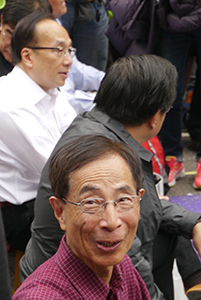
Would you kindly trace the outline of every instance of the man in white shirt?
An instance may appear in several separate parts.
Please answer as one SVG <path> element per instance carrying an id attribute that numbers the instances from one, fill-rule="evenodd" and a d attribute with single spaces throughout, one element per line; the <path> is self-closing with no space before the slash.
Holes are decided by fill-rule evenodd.
<path id="1" fill-rule="evenodd" d="M 51 11 L 59 24 L 62 25 L 58 18 L 58 17 L 67 12 L 66 2 L 59 0 L 25 0 L 10 0 L 6 5 L 3 11 L 3 28 L 0 34 L 0 76 L 8 74 L 13 69 L 12 60 L 12 56 L 10 46 L 12 33 L 19 20 L 21 19 L 30 13 L 38 9 L 49 12 Z M 82 63 L 74 56 L 72 65 L 69 72 L 68 77 L 65 82 L 65 85 L 59 89 L 64 92 L 69 102 L 76 112 L 80 113 L 86 110 L 91 110 L 94 106 L 93 102 L 96 92 L 105 73 L 91 66 Z M 23 5 L 23 11 L 21 8 Z"/>
<path id="2" fill-rule="evenodd" d="M 54 20 L 54 16 L 41 13 L 33 13 L 21 20 L 16 27 L 13 33 L 11 45 L 14 68 L 7 76 L 1 77 L 0 84 L 1 97 L 0 102 L 0 171 L 1 175 L 0 184 L 0 199 L 5 229 L 6 233 L 6 237 L 10 245 L 20 250 L 24 250 L 30 236 L 30 227 L 33 217 L 33 207 L 41 172 L 46 161 L 61 135 L 77 115 L 62 93 L 57 88 L 65 84 L 72 61 L 71 55 L 75 54 L 75 50 L 71 45 L 71 40 L 66 30 Z"/>

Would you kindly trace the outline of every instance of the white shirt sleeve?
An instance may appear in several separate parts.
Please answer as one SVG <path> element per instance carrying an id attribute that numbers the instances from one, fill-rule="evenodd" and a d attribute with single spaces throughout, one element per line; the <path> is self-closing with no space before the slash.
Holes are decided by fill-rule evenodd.
<path id="1" fill-rule="evenodd" d="M 69 74 L 68 73 L 69 78 L 73 84 L 74 88 L 74 90 L 93 91 L 97 91 L 99 87 L 101 81 L 105 74 L 104 72 L 80 62 L 77 58 L 78 57 L 74 56 L 72 66 L 70 67 Z M 66 91 L 67 88 L 68 90 L 68 79 L 66 82 L 66 89 L 65 88 L 65 84 L 62 88 L 63 91 Z"/>
<path id="2" fill-rule="evenodd" d="M 73 57 L 73 63 L 69 71 L 68 77 L 65 82 L 64 86 L 60 87 L 61 92 L 65 94 L 66 98 L 77 113 L 81 113 L 85 111 L 90 111 L 94 106 L 93 100 L 94 100 L 97 91 L 99 87 L 101 81 L 105 74 L 104 72 L 97 69 L 91 66 L 82 63 L 75 57 Z"/>

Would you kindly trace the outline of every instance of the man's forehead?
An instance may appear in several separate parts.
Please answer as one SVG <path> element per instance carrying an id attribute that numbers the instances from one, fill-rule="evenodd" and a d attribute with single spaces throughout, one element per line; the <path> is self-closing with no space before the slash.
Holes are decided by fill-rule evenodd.
<path id="1" fill-rule="evenodd" d="M 50 34 L 54 35 L 56 33 L 63 34 L 68 36 L 68 33 L 64 27 L 59 24 L 54 20 L 48 19 L 47 19 L 39 21 L 36 25 L 36 30 L 37 30 L 39 34 Z"/>
<path id="2" fill-rule="evenodd" d="M 54 44 L 58 44 L 66 43 L 66 41 L 69 45 L 69 41 L 71 43 L 70 37 L 69 37 L 68 33 L 65 28 L 57 23 L 56 21 L 52 20 L 44 20 L 39 22 L 38 22 L 36 26 L 36 31 L 38 38 L 42 40 L 43 41 L 47 41 L 54 42 Z"/>

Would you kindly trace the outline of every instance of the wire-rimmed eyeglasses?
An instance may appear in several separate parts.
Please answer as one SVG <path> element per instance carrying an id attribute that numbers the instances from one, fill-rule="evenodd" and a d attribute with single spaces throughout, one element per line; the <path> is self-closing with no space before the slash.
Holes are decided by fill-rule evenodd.
<path id="1" fill-rule="evenodd" d="M 67 48 L 69 47 L 35 47 L 30 46 L 26 48 L 37 50 L 52 50 L 56 51 L 59 57 L 65 57 L 69 54 L 72 56 L 70 57 L 74 57 L 76 53 L 76 48 L 71 47 Z"/>
<path id="2" fill-rule="evenodd" d="M 103 210 L 105 207 L 107 203 L 114 203 L 115 206 L 118 211 L 128 211 L 134 209 L 138 207 L 142 198 L 136 195 L 131 195 L 127 196 L 123 196 L 118 198 L 114 201 L 106 201 L 102 198 L 90 198 L 84 199 L 79 203 L 72 202 L 64 198 L 62 198 L 62 200 L 69 203 L 80 207 L 81 210 L 86 213 L 92 214 L 97 213 Z"/>
<path id="3" fill-rule="evenodd" d="M 10 35 L 6 33 L 1 31 L 2 36 L 3 36 L 8 40 L 10 41 L 12 37 L 12 34 L 10 34 Z"/>

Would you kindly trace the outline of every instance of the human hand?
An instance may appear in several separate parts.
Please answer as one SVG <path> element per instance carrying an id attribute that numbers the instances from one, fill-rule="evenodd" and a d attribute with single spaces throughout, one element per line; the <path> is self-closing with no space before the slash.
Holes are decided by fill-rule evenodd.
<path id="1" fill-rule="evenodd" d="M 167 196 L 162 196 L 159 194 L 158 193 L 158 197 L 161 201 L 162 199 L 168 201 L 169 201 L 169 197 Z"/>
<path id="2" fill-rule="evenodd" d="M 197 250 L 200 257 L 201 259 L 201 222 L 199 223 L 197 223 L 194 227 L 192 233 L 193 239 L 193 243 L 196 250 Z"/>

